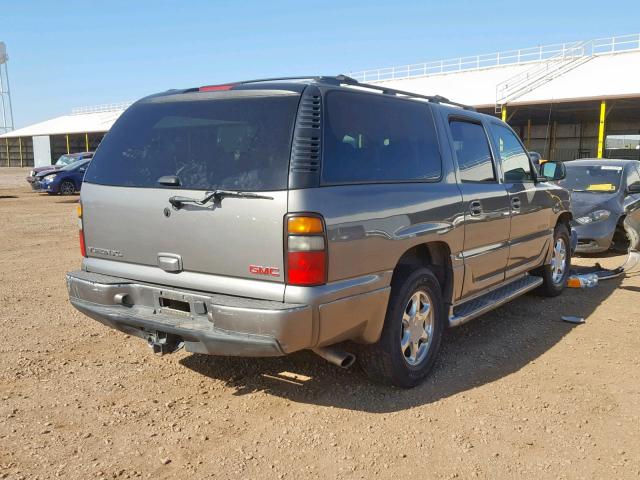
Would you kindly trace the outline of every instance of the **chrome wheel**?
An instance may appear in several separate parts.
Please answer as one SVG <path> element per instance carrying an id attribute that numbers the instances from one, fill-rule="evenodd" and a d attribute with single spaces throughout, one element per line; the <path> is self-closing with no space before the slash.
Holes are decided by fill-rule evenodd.
<path id="1" fill-rule="evenodd" d="M 563 238 L 557 238 L 554 247 L 551 263 L 552 280 L 555 285 L 560 284 L 563 280 L 567 265 L 567 255 L 565 242 Z"/>
<path id="2" fill-rule="evenodd" d="M 73 183 L 69 182 L 63 182 L 60 187 L 60 193 L 63 195 L 71 195 L 76 192 L 75 191 L 75 187 Z"/>
<path id="3" fill-rule="evenodd" d="M 417 365 L 423 361 L 427 355 L 432 341 L 434 325 L 434 314 L 432 306 L 432 301 L 428 293 L 423 290 L 419 290 L 413 294 L 406 305 L 402 319 L 400 346 L 404 359 L 409 365 L 413 366 Z"/>

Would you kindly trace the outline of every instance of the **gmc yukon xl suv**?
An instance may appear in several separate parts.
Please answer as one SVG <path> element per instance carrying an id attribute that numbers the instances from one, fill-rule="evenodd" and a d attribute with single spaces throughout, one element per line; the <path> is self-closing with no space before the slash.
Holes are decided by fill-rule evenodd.
<path id="1" fill-rule="evenodd" d="M 445 328 L 462 324 L 532 289 L 552 297 L 562 292 L 570 266 L 570 208 L 568 192 L 537 172 L 519 138 L 504 122 L 438 96 L 430 97 L 359 83 L 345 76 L 262 80 L 171 91 L 143 98 L 126 110 L 102 142 L 84 178 L 79 214 L 82 270 L 66 275 L 70 301 L 78 310 L 104 324 L 147 340 L 156 353 L 169 353 L 184 346 L 187 351 L 214 355 L 277 356 L 308 348 L 341 367 L 354 363 L 354 348 L 366 372 L 375 380 L 403 387 L 415 386 L 425 377 L 434 363 Z"/>

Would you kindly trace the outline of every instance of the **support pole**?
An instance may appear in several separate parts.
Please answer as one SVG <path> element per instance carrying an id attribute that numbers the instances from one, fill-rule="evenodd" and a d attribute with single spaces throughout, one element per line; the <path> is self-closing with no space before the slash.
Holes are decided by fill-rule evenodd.
<path id="1" fill-rule="evenodd" d="M 71 153 L 70 152 L 70 147 L 69 134 L 66 134 L 66 144 L 67 154 Z"/>
<path id="2" fill-rule="evenodd" d="M 528 119 L 527 124 L 527 143 L 526 145 L 528 150 L 530 148 L 531 132 L 531 119 Z"/>
<path id="3" fill-rule="evenodd" d="M 598 138 L 598 142 L 597 159 L 603 159 L 604 141 L 605 124 L 606 112 L 606 100 L 601 100 L 600 113 L 599 125 Z"/>
<path id="4" fill-rule="evenodd" d="M 19 137 L 19 150 L 20 162 L 20 166 L 22 167 L 24 166 L 23 161 L 23 156 L 22 141 L 22 137 Z"/>
<path id="5" fill-rule="evenodd" d="M 6 147 L 7 161 L 7 167 L 11 166 L 10 165 L 10 156 L 9 143 L 9 139 L 7 138 L 5 139 L 6 143 Z"/>
<path id="6" fill-rule="evenodd" d="M 89 152 L 89 144 L 88 133 L 85 133 L 85 141 L 86 149 L 85 151 Z"/>
<path id="7" fill-rule="evenodd" d="M 551 149 L 550 154 L 548 159 L 552 161 L 556 161 L 557 159 L 556 153 L 557 133 L 557 121 L 556 119 L 553 123 L 552 132 L 551 145 Z"/>
<path id="8" fill-rule="evenodd" d="M 501 112 L 502 114 L 502 121 L 505 122 L 506 122 L 507 118 L 507 110 L 505 105 L 503 105 L 502 108 Z"/>

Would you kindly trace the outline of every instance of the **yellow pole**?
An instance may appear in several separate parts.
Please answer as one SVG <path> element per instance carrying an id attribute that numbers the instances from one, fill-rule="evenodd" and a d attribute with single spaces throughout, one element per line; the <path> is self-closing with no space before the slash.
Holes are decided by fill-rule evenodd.
<path id="1" fill-rule="evenodd" d="M 71 153 L 70 152 L 70 147 L 69 136 L 70 135 L 66 134 L 66 142 L 67 154 Z"/>
<path id="2" fill-rule="evenodd" d="M 88 133 L 85 133 L 85 138 L 86 150 L 84 151 L 89 151 L 89 146 Z"/>
<path id="3" fill-rule="evenodd" d="M 606 101 L 602 99 L 600 109 L 600 115 L 598 137 L 598 145 L 597 158 L 601 159 L 603 157 L 604 137 L 605 127 L 606 105 Z"/>
<path id="4" fill-rule="evenodd" d="M 19 148 L 20 162 L 20 166 L 23 167 L 23 158 L 22 141 L 20 136 L 19 138 Z"/>
<path id="5" fill-rule="evenodd" d="M 505 122 L 507 121 L 507 111 L 506 106 L 502 106 L 502 111 L 501 109 L 502 117 L 502 121 Z"/>
<path id="6" fill-rule="evenodd" d="M 528 119 L 527 126 L 527 149 L 531 148 L 530 147 L 531 129 L 531 119 Z"/>

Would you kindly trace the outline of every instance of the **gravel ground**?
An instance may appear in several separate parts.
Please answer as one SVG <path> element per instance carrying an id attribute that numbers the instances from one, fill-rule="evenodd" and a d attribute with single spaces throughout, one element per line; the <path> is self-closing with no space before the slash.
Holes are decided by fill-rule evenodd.
<path id="1" fill-rule="evenodd" d="M 423 385 L 407 392 L 371 384 L 357 366 L 344 372 L 305 352 L 277 359 L 212 358 L 183 352 L 163 357 L 153 356 L 143 341 L 106 328 L 75 311 L 68 303 L 63 274 L 80 266 L 75 209 L 76 198 L 51 197 L 30 192 L 23 178 L 28 169 L 0 169 L 0 311 L 0 478 L 18 479 L 165 478 L 408 478 L 638 478 L 640 474 L 640 276 L 609 281 L 592 290 L 570 290 L 554 300 L 527 295 L 446 335 L 444 349 L 432 375 Z M 577 326 L 558 321 L 563 314 L 585 316 L 587 323 Z M 621 256 L 604 259 L 609 266 L 621 263 Z M 576 262 L 588 266 L 596 261 L 590 257 Z"/>

